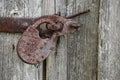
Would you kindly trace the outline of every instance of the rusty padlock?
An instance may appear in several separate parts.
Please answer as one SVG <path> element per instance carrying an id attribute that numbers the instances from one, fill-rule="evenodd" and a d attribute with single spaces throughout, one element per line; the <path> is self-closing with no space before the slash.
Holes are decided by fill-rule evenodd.
<path id="1" fill-rule="evenodd" d="M 82 25 L 80 24 L 75 21 L 71 19 L 67 19 L 63 17 L 55 15 L 50 15 L 48 16 L 43 16 L 31 26 L 27 28 L 27 29 L 23 34 L 22 36 L 18 42 L 17 50 L 18 52 L 19 57 L 25 62 L 31 64 L 35 64 L 39 63 L 45 59 L 47 58 L 50 53 L 54 48 L 56 43 L 57 37 L 63 35 L 71 33 L 75 31 L 75 29 L 80 27 Z M 44 33 L 40 32 L 36 29 L 37 27 L 38 26 L 42 24 L 42 23 L 46 23 L 50 25 L 51 26 L 47 26 L 48 31 L 45 32 L 49 32 L 48 33 L 46 34 L 50 36 L 50 38 L 46 38 L 44 39 L 39 36 L 39 32 L 40 34 L 40 35 Z M 52 30 L 52 33 L 49 34 L 50 31 L 51 32 Z"/>
<path id="2" fill-rule="evenodd" d="M 56 41 L 57 36 L 56 32 L 55 34 L 54 32 L 50 38 L 46 38 L 44 39 L 39 36 L 39 32 L 36 28 L 43 23 L 48 23 L 52 25 L 56 24 L 55 23 L 54 21 L 50 19 L 45 17 L 41 17 L 41 19 L 40 19 L 34 23 L 34 24 L 27 28 L 21 37 L 18 42 L 17 49 L 19 57 L 25 62 L 31 64 L 35 64 L 39 63 L 48 57 L 48 56 L 53 49 L 54 49 Z"/>
<path id="3" fill-rule="evenodd" d="M 5 17 L 1 17 L 0 20 L 0 32 L 8 32 L 15 33 L 15 32 L 19 33 L 24 32 L 22 36 L 18 42 L 17 49 L 18 54 L 21 59 L 25 62 L 31 64 L 35 64 L 39 63 L 45 59 L 46 58 L 47 58 L 51 51 L 54 49 L 56 42 L 57 37 L 63 35 L 67 34 L 72 33 L 78 28 L 82 25 L 71 19 L 72 18 L 73 18 L 86 13 L 90 12 L 90 10 L 89 9 L 82 12 L 65 17 L 60 16 L 56 15 L 47 15 L 35 18 L 19 18 Z M 41 31 L 41 29 L 38 29 L 37 25 L 38 26 L 42 24 L 43 23 L 47 23 L 47 27 L 46 25 L 47 30 L 45 31 Z M 46 36 L 44 39 L 43 36 Z M 49 38 L 46 38 L 47 37 Z"/>

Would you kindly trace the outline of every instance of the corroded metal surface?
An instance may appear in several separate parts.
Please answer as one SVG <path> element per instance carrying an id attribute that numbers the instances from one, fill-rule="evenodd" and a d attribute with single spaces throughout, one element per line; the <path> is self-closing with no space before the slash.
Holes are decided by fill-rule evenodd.
<path id="1" fill-rule="evenodd" d="M 57 37 L 63 35 L 72 33 L 78 28 L 82 25 L 81 24 L 69 18 L 72 18 L 77 16 L 81 14 L 83 14 L 89 12 L 89 10 L 81 13 L 69 16 L 65 18 L 57 15 L 48 15 L 37 18 L 0 18 L 0 31 L 3 32 L 24 32 L 20 39 L 19 39 L 17 47 L 17 51 L 20 58 L 25 62 L 31 64 L 37 64 L 41 62 L 45 59 L 47 58 L 51 51 L 55 48 L 56 44 Z M 39 28 L 37 27 L 44 23 L 47 23 L 46 28 L 46 30 L 42 30 L 42 29 L 40 26 Z"/>
<path id="2" fill-rule="evenodd" d="M 58 36 L 63 35 L 74 32 L 76 28 L 80 27 L 81 25 L 78 23 L 70 19 L 66 19 L 60 16 L 54 15 L 51 15 L 47 16 L 43 16 L 32 25 L 29 27 L 27 29 L 23 34 L 18 42 L 18 43 L 17 49 L 19 57 L 25 62 L 31 64 L 35 64 L 39 63 L 48 57 L 48 56 L 53 49 L 54 49 L 56 42 Z M 46 35 L 50 35 L 50 37 L 48 38 L 44 38 L 46 39 L 40 38 L 42 37 L 38 35 L 40 34 L 44 34 L 42 33 L 41 33 L 42 31 L 39 32 L 37 29 L 38 26 L 42 24 L 45 23 L 47 23 L 51 25 L 47 27 L 48 31 L 51 31 L 52 29 L 52 32 Z"/>
<path id="3" fill-rule="evenodd" d="M 27 18 L 29 19 L 25 18 L 16 18 L 4 17 L 0 17 L 0 32 L 20 32 L 20 33 L 25 31 L 26 30 L 28 26 L 32 25 L 36 20 L 37 19 L 29 18 L 31 19 Z"/>
<path id="4" fill-rule="evenodd" d="M 53 22 L 51 21 L 49 20 L 51 19 L 40 19 L 40 20 L 36 22 L 36 23 L 29 27 L 27 29 L 23 34 L 18 42 L 17 49 L 19 57 L 25 62 L 31 64 L 35 64 L 39 63 L 45 59 L 50 53 L 53 49 L 54 49 L 57 36 L 56 33 L 52 34 L 51 38 L 42 39 L 39 35 L 39 31 L 35 28 L 42 23 L 46 22 L 51 24 L 52 26 Z"/>
<path id="5" fill-rule="evenodd" d="M 42 17 L 32 18 L 20 18 L 6 17 L 0 17 L 0 32 L 8 32 L 15 33 L 13 32 L 21 33 L 25 31 L 29 26 L 33 24 Z M 88 10 L 86 10 L 82 12 L 72 15 L 65 17 L 67 19 L 73 18 L 80 15 L 90 12 L 89 8 Z"/>

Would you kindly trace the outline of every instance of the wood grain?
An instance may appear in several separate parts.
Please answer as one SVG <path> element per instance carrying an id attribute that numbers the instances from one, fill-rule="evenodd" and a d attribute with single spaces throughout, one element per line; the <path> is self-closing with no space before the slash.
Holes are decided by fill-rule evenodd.
<path id="1" fill-rule="evenodd" d="M 98 0 L 77 0 L 71 0 L 63 1 L 59 2 L 59 0 L 56 0 L 56 9 L 60 9 L 56 11 L 59 11 L 64 14 L 61 15 L 67 15 L 74 14 L 76 13 L 87 9 L 90 8 L 91 10 L 90 14 L 87 14 L 77 18 L 75 20 L 79 22 L 84 24 L 84 27 L 79 29 L 78 31 L 73 34 L 67 36 L 62 36 L 60 39 L 59 45 L 57 47 L 57 52 L 53 54 L 48 58 L 47 63 L 47 80 L 84 80 L 96 80 L 97 78 L 97 41 L 98 36 L 97 32 L 98 20 L 99 2 Z"/>
<path id="2" fill-rule="evenodd" d="M 38 72 L 39 70 L 34 65 L 30 65 L 22 62 L 18 56 L 17 54 L 16 47 L 19 37 L 20 39 L 21 34 L 13 33 L 15 34 L 7 33 L 0 33 L 0 80 L 43 80 L 41 79 L 43 78 L 39 79 L 39 77 L 42 77 L 42 64 L 39 68 L 41 70 L 40 73 L 41 73 L 39 76 Z M 33 17 L 40 16 L 41 10 L 40 11 L 41 7 L 40 7 L 41 5 L 40 0 L 0 0 L 0 16 L 3 16 L 8 17 L 6 16 L 13 17 Z"/>
<path id="3" fill-rule="evenodd" d="M 98 80 L 119 80 L 120 78 L 120 34 L 119 36 L 120 30 L 120 0 L 114 0 L 116 1 L 110 0 L 101 0 L 100 2 L 100 6 L 99 23 L 99 51 L 98 55 L 99 53 L 98 64 Z"/>
<path id="4" fill-rule="evenodd" d="M 84 10 L 89 9 L 91 10 L 90 13 L 84 15 L 80 17 L 76 18 L 76 22 L 77 21 L 83 24 L 84 26 L 77 30 L 75 33 L 68 36 L 67 45 L 67 54 L 68 58 L 67 60 L 68 66 L 67 70 L 68 75 L 68 79 L 66 80 L 97 80 L 97 49 L 97 40 L 98 36 L 97 32 L 98 24 L 98 18 L 99 4 L 99 0 L 68 0 L 67 4 L 68 4 L 67 12 L 69 16 L 69 14 L 73 14 Z"/>
<path id="5" fill-rule="evenodd" d="M 120 5 L 120 1 L 118 0 L 64 0 L 0 0 L 0 16 L 3 17 L 3 16 L 8 17 L 6 16 L 13 17 L 37 17 L 43 15 L 53 14 L 58 13 L 60 12 L 62 16 L 66 16 L 77 13 L 83 11 L 90 8 L 91 12 L 89 13 L 73 19 L 83 24 L 83 27 L 82 27 L 75 32 L 75 33 L 59 37 L 57 43 L 56 48 L 44 62 L 37 66 L 33 65 L 30 65 L 22 62 L 17 55 L 16 48 L 16 47 L 18 40 L 22 34 L 16 33 L 0 33 L 0 80 L 119 80 L 120 78 L 120 49 L 119 51 L 120 45 L 120 34 L 119 36 L 120 28 L 120 9 L 119 11 Z"/>

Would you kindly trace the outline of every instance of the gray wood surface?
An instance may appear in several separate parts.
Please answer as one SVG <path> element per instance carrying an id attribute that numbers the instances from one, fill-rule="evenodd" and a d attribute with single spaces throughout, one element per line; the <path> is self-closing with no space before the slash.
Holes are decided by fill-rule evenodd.
<path id="1" fill-rule="evenodd" d="M 67 39 L 67 57 L 68 69 L 67 67 L 68 79 L 66 80 L 96 80 L 97 78 L 97 47 L 97 36 L 98 20 L 99 3 L 99 0 L 68 0 L 68 5 L 72 4 L 70 5 L 72 6 L 68 7 L 68 14 L 73 14 L 90 8 L 91 12 L 80 17 L 76 18 L 76 20 L 84 25 L 73 34 L 69 35 Z"/>
<path id="2" fill-rule="evenodd" d="M 98 64 L 98 80 L 120 80 L 120 0 L 102 0 L 100 1 L 101 5 L 100 3 L 100 8 L 99 25 L 99 51 L 98 55 L 99 53 Z"/>
<path id="3" fill-rule="evenodd" d="M 60 12 L 62 16 L 66 16 L 80 12 L 90 8 L 91 12 L 75 18 L 73 19 L 83 24 L 83 27 L 79 28 L 75 33 L 59 37 L 56 47 L 56 48 L 44 62 L 37 66 L 38 65 L 30 65 L 25 63 L 20 60 L 17 54 L 16 50 L 16 46 L 19 38 L 20 38 L 21 34 L 17 33 L 0 33 L 0 80 L 119 80 L 120 78 L 120 49 L 119 51 L 120 45 L 120 34 L 119 36 L 120 28 L 120 0 L 0 0 L 0 16 L 11 17 L 36 17 L 44 15 L 59 13 Z"/>
<path id="4" fill-rule="evenodd" d="M 77 13 L 81 11 L 83 11 L 89 8 L 91 9 L 91 13 L 89 14 L 84 15 L 80 17 L 74 19 L 77 21 L 84 24 L 84 26 L 78 30 L 73 34 L 66 36 L 62 36 L 60 39 L 59 45 L 57 47 L 57 52 L 51 55 L 47 60 L 47 80 L 96 80 L 97 76 L 97 37 L 98 15 L 99 1 L 97 0 L 70 0 L 64 1 L 58 1 L 56 2 L 57 6 L 54 6 L 60 10 L 60 12 L 65 13 L 62 15 L 68 15 Z"/>
<path id="5" fill-rule="evenodd" d="M 22 62 L 18 56 L 16 50 L 16 46 L 17 42 L 21 35 L 22 34 L 12 33 L 0 33 L 0 80 L 42 80 L 42 74 L 43 70 L 42 67 L 42 63 L 41 66 L 38 68 L 37 69 L 34 65 L 30 65 Z M 4 16 L 8 17 L 6 16 L 13 17 L 33 17 L 40 16 L 41 14 L 41 4 L 40 0 L 34 0 L 36 1 L 29 0 L 31 1 L 27 0 L 0 0 L 0 16 Z"/>
<path id="6" fill-rule="evenodd" d="M 46 67 L 47 65 L 46 70 L 46 80 L 67 80 L 67 40 L 66 36 L 61 36 L 59 40 L 58 39 L 58 44 L 56 46 L 56 51 L 55 49 L 53 53 L 51 53 L 51 54 L 47 60 L 46 63 Z M 66 1 L 64 0 L 56 0 L 55 3 L 54 0 L 53 1 L 53 2 L 50 3 L 52 4 L 54 1 L 54 4 L 53 8 L 51 9 L 54 9 L 54 13 L 59 13 L 60 11 L 61 15 L 61 16 L 65 16 L 66 12 Z M 51 10 L 50 5 L 49 8 L 45 8 L 48 10 Z M 50 0 L 46 0 L 46 3 L 50 2 L 48 1 Z M 50 4 L 45 4 L 48 5 Z"/>

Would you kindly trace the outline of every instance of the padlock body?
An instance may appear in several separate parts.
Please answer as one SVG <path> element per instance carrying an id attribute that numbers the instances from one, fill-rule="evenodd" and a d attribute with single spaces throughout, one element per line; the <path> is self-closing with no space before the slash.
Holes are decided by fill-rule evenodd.
<path id="1" fill-rule="evenodd" d="M 19 57 L 25 62 L 31 64 L 35 64 L 39 63 L 45 59 L 46 58 L 47 58 L 51 51 L 54 47 L 55 45 L 52 44 L 56 42 L 54 42 L 50 39 L 46 38 L 48 39 L 42 39 L 39 35 L 39 31 L 33 27 L 28 27 L 26 31 L 25 31 L 21 37 L 18 42 L 17 49 Z"/>

